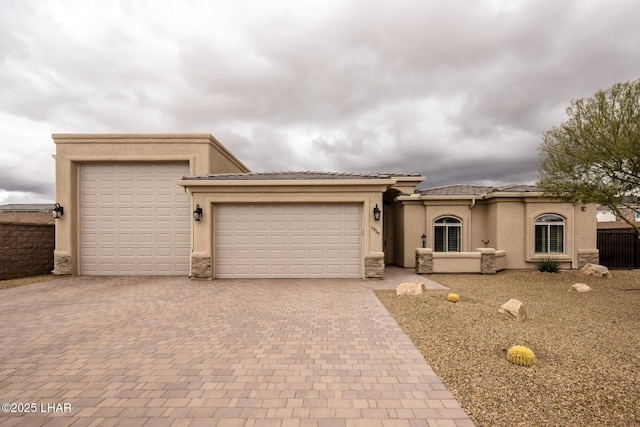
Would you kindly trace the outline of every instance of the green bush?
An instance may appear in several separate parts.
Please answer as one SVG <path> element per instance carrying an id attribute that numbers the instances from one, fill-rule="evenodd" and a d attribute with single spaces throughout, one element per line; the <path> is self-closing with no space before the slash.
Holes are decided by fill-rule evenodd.
<path id="1" fill-rule="evenodd" d="M 560 265 L 561 265 L 560 261 L 548 257 L 537 263 L 537 270 L 540 272 L 557 273 L 560 269 Z"/>

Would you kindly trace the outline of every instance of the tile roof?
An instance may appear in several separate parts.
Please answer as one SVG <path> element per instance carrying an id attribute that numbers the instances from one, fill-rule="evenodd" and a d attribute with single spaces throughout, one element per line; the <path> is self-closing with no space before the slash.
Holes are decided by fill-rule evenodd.
<path id="1" fill-rule="evenodd" d="M 499 187 L 470 185 L 458 185 L 447 185 L 420 189 L 415 192 L 421 195 L 477 195 L 502 192 L 537 192 L 542 190 L 532 185 L 508 185 Z"/>
<path id="2" fill-rule="evenodd" d="M 330 172 L 297 171 L 299 172 L 266 172 L 234 173 L 212 174 L 205 176 L 191 176 L 185 177 L 182 179 L 197 180 L 308 180 L 349 179 L 388 179 L 394 177 L 420 177 L 420 174 L 392 173 L 352 173 Z"/>
<path id="3" fill-rule="evenodd" d="M 55 203 L 42 204 L 10 204 L 0 205 L 0 211 L 49 211 L 53 209 Z"/>

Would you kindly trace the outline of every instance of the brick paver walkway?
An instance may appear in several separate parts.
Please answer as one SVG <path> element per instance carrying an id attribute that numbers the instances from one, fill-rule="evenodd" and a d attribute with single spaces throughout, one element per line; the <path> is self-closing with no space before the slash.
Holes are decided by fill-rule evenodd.
<path id="1" fill-rule="evenodd" d="M 238 280 L 192 281 L 186 278 L 156 277 L 74 277 L 0 291 L 0 403 L 14 405 L 0 413 L 1 426 L 87 426 L 92 425 L 201 426 L 355 427 L 474 426 L 406 336 L 370 290 L 397 285 L 403 276 L 396 271 L 384 280 Z"/>

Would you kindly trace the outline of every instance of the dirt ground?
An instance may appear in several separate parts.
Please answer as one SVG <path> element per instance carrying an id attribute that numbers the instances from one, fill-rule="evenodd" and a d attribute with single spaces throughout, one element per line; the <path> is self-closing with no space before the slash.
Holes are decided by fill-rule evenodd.
<path id="1" fill-rule="evenodd" d="M 427 277 L 448 287 L 448 291 L 430 290 L 419 296 L 396 296 L 395 291 L 376 291 L 377 295 L 478 427 L 504 426 L 640 426 L 640 271 L 614 271 L 613 279 L 585 276 L 576 271 L 551 274 L 528 271 L 511 271 L 490 275 L 431 275 Z M 539 361 L 532 369 L 515 365 L 506 360 L 505 352 L 511 345 L 524 345 L 533 350 Z M 507 314 L 500 314 L 497 309 L 511 298 L 522 300 L 529 318 L 524 322 L 519 322 Z M 593 291 L 582 293 L 570 291 L 571 285 L 578 282 L 588 284 Z M 447 302 L 446 295 L 451 292 L 458 293 L 461 299 L 458 303 Z"/>

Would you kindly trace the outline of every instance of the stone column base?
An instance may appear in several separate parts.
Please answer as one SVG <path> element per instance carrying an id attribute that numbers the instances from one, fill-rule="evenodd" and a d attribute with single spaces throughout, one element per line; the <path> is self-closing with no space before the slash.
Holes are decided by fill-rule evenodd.
<path id="1" fill-rule="evenodd" d="M 51 274 L 58 275 L 72 275 L 72 256 L 63 256 L 54 254 L 54 268 Z"/>
<path id="2" fill-rule="evenodd" d="M 191 278 L 203 278 L 212 279 L 212 262 L 211 257 L 199 257 L 193 256 L 191 259 Z"/>
<path id="3" fill-rule="evenodd" d="M 373 252 L 365 257 L 365 278 L 383 278 L 384 276 L 385 263 L 384 262 L 384 252 Z"/>
<path id="4" fill-rule="evenodd" d="M 578 249 L 578 269 L 582 269 L 586 264 L 590 263 L 598 265 L 599 263 L 599 249 Z"/>
<path id="5" fill-rule="evenodd" d="M 481 255 L 481 274 L 495 274 L 497 270 L 496 267 L 496 249 L 492 248 L 477 248 L 477 250 Z"/>
<path id="6" fill-rule="evenodd" d="M 433 252 L 431 248 L 416 248 L 415 261 L 415 269 L 417 274 L 429 274 L 433 273 Z"/>

